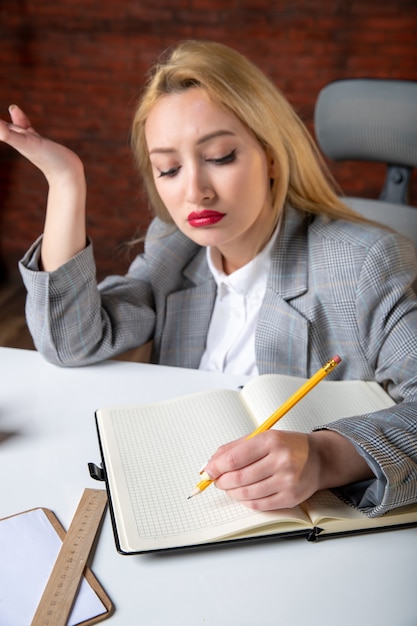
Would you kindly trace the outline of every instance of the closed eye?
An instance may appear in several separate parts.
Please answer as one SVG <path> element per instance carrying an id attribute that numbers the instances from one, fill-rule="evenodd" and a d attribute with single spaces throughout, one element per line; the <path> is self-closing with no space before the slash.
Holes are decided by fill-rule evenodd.
<path id="1" fill-rule="evenodd" d="M 236 158 L 236 151 L 234 148 L 230 153 L 218 158 L 206 159 L 206 162 L 215 164 L 216 165 L 222 165 L 234 162 Z M 174 177 L 178 173 L 181 168 L 180 165 L 176 167 L 170 168 L 167 170 L 161 170 L 158 177 L 160 178 L 165 177 Z"/>
<path id="2" fill-rule="evenodd" d="M 222 157 L 211 159 L 207 159 L 207 162 L 216 164 L 217 165 L 221 165 L 230 163 L 234 161 L 235 161 L 236 155 L 236 151 L 234 148 L 231 152 L 226 155 Z"/>
<path id="3" fill-rule="evenodd" d="M 175 167 L 164 171 L 160 171 L 158 178 L 161 178 L 166 176 L 171 177 L 175 176 L 178 172 L 180 169 L 180 167 Z"/>

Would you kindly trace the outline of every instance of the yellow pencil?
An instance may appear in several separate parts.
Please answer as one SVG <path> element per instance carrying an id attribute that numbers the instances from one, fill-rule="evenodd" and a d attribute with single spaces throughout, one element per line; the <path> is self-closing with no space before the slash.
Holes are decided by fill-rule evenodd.
<path id="1" fill-rule="evenodd" d="M 268 430 L 290 410 L 297 403 L 337 366 L 343 360 L 337 354 L 323 366 L 307 381 L 286 401 L 266 420 L 245 438 L 249 439 L 264 431 Z M 205 490 L 213 482 L 204 471 L 202 473 L 203 479 L 197 484 L 193 492 L 188 498 L 189 499 Z"/>

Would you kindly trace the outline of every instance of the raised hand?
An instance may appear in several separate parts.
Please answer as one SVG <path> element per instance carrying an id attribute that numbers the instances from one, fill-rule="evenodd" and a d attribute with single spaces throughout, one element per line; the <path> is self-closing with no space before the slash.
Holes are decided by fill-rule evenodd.
<path id="1" fill-rule="evenodd" d="M 86 246 L 85 215 L 86 187 L 83 164 L 78 156 L 68 148 L 43 137 L 34 130 L 26 114 L 15 104 L 9 108 L 11 123 L 0 119 L 0 140 L 10 145 L 42 171 L 48 182 L 49 188 L 43 239 L 41 249 L 41 270 L 54 271 L 69 260 Z"/>
<path id="2" fill-rule="evenodd" d="M 84 169 L 78 156 L 67 148 L 41 136 L 34 130 L 29 119 L 22 109 L 13 104 L 9 108 L 11 123 L 0 119 L 0 140 L 10 145 L 42 171 L 50 184 L 57 178 L 70 175 L 78 176 Z"/>

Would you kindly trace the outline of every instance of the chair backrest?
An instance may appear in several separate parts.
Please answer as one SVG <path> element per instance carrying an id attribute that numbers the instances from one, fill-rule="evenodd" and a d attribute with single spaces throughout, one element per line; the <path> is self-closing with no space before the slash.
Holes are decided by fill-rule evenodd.
<path id="1" fill-rule="evenodd" d="M 411 239 L 417 252 L 417 208 L 408 204 L 410 178 L 413 168 L 417 167 L 417 81 L 386 79 L 347 79 L 334 81 L 323 88 L 319 94 L 316 104 L 314 117 L 315 131 L 318 145 L 326 156 L 335 161 L 349 160 L 386 163 L 387 168 L 385 181 L 378 200 L 353 197 L 343 198 L 345 202 L 361 214 L 396 230 Z M 417 280 L 415 286 L 417 292 Z"/>

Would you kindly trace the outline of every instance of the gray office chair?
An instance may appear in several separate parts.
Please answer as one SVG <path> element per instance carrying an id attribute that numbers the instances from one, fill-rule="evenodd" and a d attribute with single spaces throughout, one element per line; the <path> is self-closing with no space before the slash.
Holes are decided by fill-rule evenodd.
<path id="1" fill-rule="evenodd" d="M 417 81 L 386 79 L 348 79 L 334 81 L 322 89 L 317 100 L 314 117 L 315 131 L 318 144 L 325 155 L 334 161 L 349 160 L 386 163 L 387 167 L 385 182 L 379 199 L 370 199 L 351 197 L 343 198 L 347 203 L 363 215 L 388 226 L 409 237 L 414 243 L 417 251 L 417 207 L 413 207 L 408 204 L 408 190 L 412 171 L 417 165 Z"/>

